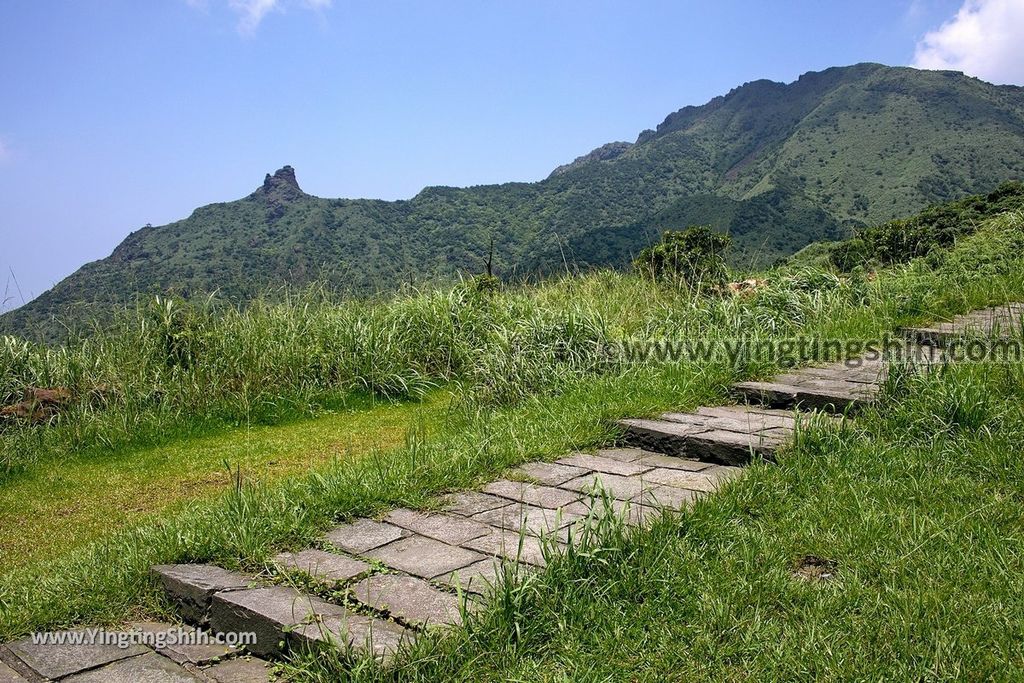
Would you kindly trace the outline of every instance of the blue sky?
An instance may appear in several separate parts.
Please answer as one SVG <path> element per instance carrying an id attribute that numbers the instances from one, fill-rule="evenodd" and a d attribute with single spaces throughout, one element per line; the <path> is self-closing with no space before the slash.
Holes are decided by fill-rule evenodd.
<path id="1" fill-rule="evenodd" d="M 7 0 L 0 5 L 0 279 L 8 309 L 40 293 L 85 262 L 104 257 L 134 228 L 185 218 L 197 205 L 240 198 L 260 184 L 264 174 L 291 163 L 305 191 L 322 196 L 409 198 L 426 185 L 464 185 L 544 178 L 552 168 L 611 140 L 629 140 L 686 104 L 698 104 L 757 77 L 791 81 L 803 72 L 863 61 L 962 68 L 994 81 L 1022 83 L 1017 36 L 1010 35 L 994 56 L 990 26 L 1007 24 L 1024 0 L 942 0 L 830 2 L 538 2 L 343 2 L 339 0 L 89 0 L 77 2 Z"/>

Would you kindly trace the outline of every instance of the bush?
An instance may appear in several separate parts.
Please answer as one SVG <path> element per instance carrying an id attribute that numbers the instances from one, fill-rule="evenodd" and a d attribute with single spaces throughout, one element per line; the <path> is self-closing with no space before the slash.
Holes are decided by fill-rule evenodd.
<path id="1" fill-rule="evenodd" d="M 666 231 L 663 235 L 661 242 L 650 246 L 641 251 L 634 263 L 635 268 L 655 280 L 666 281 L 696 289 L 702 285 L 718 286 L 726 281 L 728 273 L 724 254 L 732 241 L 728 235 L 715 232 L 710 226 L 695 226 L 682 231 Z"/>
<path id="2" fill-rule="evenodd" d="M 935 255 L 939 251 L 952 247 L 960 238 L 973 234 L 985 220 L 1002 213 L 1024 209 L 1024 181 L 1006 181 L 988 195 L 976 195 L 957 201 L 931 207 L 912 217 L 858 229 L 855 236 L 832 250 L 832 263 L 846 272 L 875 260 L 883 265 L 906 262 L 915 258 Z"/>

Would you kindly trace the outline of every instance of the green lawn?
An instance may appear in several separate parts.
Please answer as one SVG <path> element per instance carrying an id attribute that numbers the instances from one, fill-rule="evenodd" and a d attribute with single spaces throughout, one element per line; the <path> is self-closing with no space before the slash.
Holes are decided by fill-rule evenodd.
<path id="1" fill-rule="evenodd" d="M 0 487 L 0 574 L 30 562 L 52 560 L 84 546 L 112 532 L 148 523 L 158 514 L 173 516 L 184 513 L 195 503 L 230 488 L 234 479 L 228 467 L 252 481 L 270 482 L 336 461 L 346 461 L 376 451 L 392 449 L 402 444 L 410 427 L 417 424 L 436 425 L 450 400 L 447 392 L 436 392 L 421 402 L 372 402 L 367 399 L 351 401 L 352 407 L 283 425 L 232 429 L 204 437 L 184 439 L 154 448 L 121 451 L 106 455 L 72 455 L 55 467 L 50 463 L 36 465 Z"/>

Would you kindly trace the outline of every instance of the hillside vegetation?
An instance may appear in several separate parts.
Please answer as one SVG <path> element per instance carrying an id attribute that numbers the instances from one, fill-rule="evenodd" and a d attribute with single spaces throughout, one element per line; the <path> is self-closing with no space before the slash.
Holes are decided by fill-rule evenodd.
<path id="1" fill-rule="evenodd" d="M 428 187 L 408 201 L 322 199 L 303 193 L 290 166 L 268 176 L 263 186 L 242 200 L 202 207 L 184 221 L 136 230 L 105 259 L 87 265 L 32 302 L 0 318 L 0 330 L 24 337 L 54 339 L 67 336 L 63 323 L 80 327 L 90 320 L 108 322 L 112 308 L 131 302 L 136 294 L 174 293 L 191 299 L 210 292 L 231 303 L 245 302 L 265 293 L 271 284 L 303 285 L 317 281 L 352 295 L 393 289 L 402 283 L 448 281 L 457 273 L 478 272 L 493 241 L 498 274 L 507 279 L 600 266 L 624 266 L 665 229 L 704 223 L 733 235 L 732 265 L 759 269 L 813 242 L 846 237 L 850 230 L 906 215 L 933 203 L 988 190 L 1004 179 L 1024 177 L 1024 88 L 995 86 L 959 74 L 861 64 L 807 73 L 791 84 L 755 80 L 701 106 L 682 108 L 631 143 L 612 143 L 559 168 L 543 181 L 462 188 Z"/>
<path id="2" fill-rule="evenodd" d="M 1006 249 L 1024 237 L 1024 215 L 1011 211 L 987 218 L 948 248 L 880 268 L 839 273 L 831 266 L 786 265 L 768 271 L 764 285 L 743 294 L 652 279 L 645 273 L 604 270 L 528 286 L 496 288 L 474 280 L 452 287 L 402 294 L 372 306 L 310 295 L 238 309 L 165 300 L 121 318 L 120 327 L 69 346 L 48 349 L 8 338 L 0 350 L 0 377 L 6 399 L 15 399 L 25 385 L 66 387 L 73 402 L 45 423 L 7 422 L 0 438 L 9 481 L 55 466 L 64 454 L 125 465 L 139 446 L 188 433 L 315 414 L 321 406 L 361 391 L 387 396 L 417 395 L 433 384 L 446 384 L 456 399 L 429 427 L 411 429 L 404 443 L 372 452 L 370 457 L 323 464 L 285 481 L 253 482 L 242 473 L 224 496 L 189 505 L 180 513 L 133 525 L 48 561 L 0 570 L 0 639 L 72 624 L 124 621 L 128 616 L 165 614 L 166 607 L 146 576 L 152 563 L 207 561 L 264 572 L 273 552 L 304 547 L 334 522 L 399 506 L 426 507 L 440 494 L 482 482 L 527 459 L 551 459 L 615 439 L 611 420 L 724 402 L 729 383 L 776 372 L 780 360 L 771 356 L 734 361 L 725 356 L 669 362 L 614 354 L 617 341 L 742 339 L 774 343 L 800 335 L 823 339 L 874 339 L 900 325 L 1024 297 L 1024 251 Z M 558 670 L 557 654 L 536 645 L 546 637 L 533 618 L 546 613 L 545 595 L 566 596 L 580 609 L 566 612 L 565 632 L 551 643 L 565 648 L 601 600 L 617 610 L 615 586 L 660 603 L 654 583 L 685 610 L 683 595 L 695 584 L 686 552 L 667 567 L 647 555 L 615 554 L 613 537 L 610 546 L 550 575 L 552 591 L 509 588 L 508 599 L 488 613 L 493 620 L 456 653 L 436 647 L 416 653 L 417 672 L 454 665 L 469 679 L 507 668 L 529 679 L 529 667 Z M 840 481 L 827 461 L 818 468 L 762 473 L 735 497 L 702 509 L 708 532 L 692 541 L 717 551 L 711 586 L 750 585 L 745 569 L 767 556 L 774 564 L 793 549 L 776 545 L 808 518 L 780 506 L 784 492 L 799 483 L 826 496 L 825 482 Z M 988 395 L 984 385 L 955 384 L 910 394 L 935 396 L 888 418 L 842 452 L 831 440 L 803 445 L 835 457 L 835 467 L 890 463 L 870 435 L 899 429 L 907 438 L 904 464 L 922 468 L 928 443 L 940 443 L 945 458 L 960 452 L 956 434 L 980 435 L 1018 423 L 1008 410 L 1013 393 Z M 894 472 L 932 482 L 895 462 L 837 498 L 847 515 L 881 505 L 873 520 L 883 525 L 907 499 L 903 489 L 884 489 Z M 731 638 L 744 595 L 721 593 L 721 612 L 693 625 L 695 637 Z M 960 499 L 992 486 L 984 480 L 919 499 L 923 516 L 945 525 Z M 894 586 L 907 600 L 921 586 L 912 573 L 862 587 L 864 600 L 841 603 L 849 613 L 880 603 L 879 592 Z M 981 469 L 1002 472 L 1002 440 L 976 444 Z M 840 548 L 853 571 L 878 570 L 862 559 L 873 550 L 858 540 Z M 934 525 L 881 547 L 895 558 L 930 538 Z M 624 623 L 610 617 L 592 631 L 604 650 Z M 596 562 L 595 581 L 590 603 L 570 590 Z M 737 565 L 731 549 L 741 541 L 769 548 Z M 611 567 L 638 565 L 636 591 L 616 580 Z M 641 651 L 659 652 L 656 671 L 670 671 L 673 661 L 656 643 L 645 643 Z M 666 581 L 645 582 L 642 567 L 666 567 Z M 992 380 L 1019 387 L 1016 369 L 1009 367 Z M 848 631 L 860 636 L 879 632 L 854 619 Z M 977 575 L 972 583 L 951 579 L 943 588 L 987 586 Z M 973 596 L 956 603 L 974 611 L 986 602 Z M 948 565 L 951 555 L 928 552 L 913 560 L 937 559 Z M 944 623 L 928 622 L 921 636 L 928 641 Z M 534 661 L 515 642 L 554 660 Z M 324 662 L 303 665 L 305 675 L 315 676 Z M 986 632 L 984 643 L 1005 644 L 998 633 Z M 939 424 L 950 439 L 933 441 Z M 1018 557 L 994 554 L 1014 568 Z M 778 522 L 780 511 L 798 515 Z"/>
<path id="3" fill-rule="evenodd" d="M 58 347 L 44 347 L 13 337 L 0 337 L 0 406 L 17 404 L 29 387 L 57 388 L 68 396 L 55 415 L 36 420 L 0 416 L 0 481 L 29 465 L 73 451 L 82 456 L 153 445 L 241 425 L 270 424 L 310 416 L 369 397 L 387 400 L 418 398 L 434 387 L 456 383 L 467 404 L 489 408 L 514 404 L 527 396 L 556 391 L 580 377 L 625 372 L 621 359 L 607 354 L 620 340 L 756 337 L 797 333 L 827 306 L 859 306 L 879 290 L 870 270 L 911 262 L 937 279 L 1007 275 L 1024 244 L 1016 218 L 1024 208 L 1024 183 L 1010 182 L 987 194 L 929 208 L 915 216 L 864 229 L 847 241 L 822 246 L 817 259 L 800 257 L 767 273 L 767 285 L 738 297 L 719 287 L 726 274 L 714 259 L 694 272 L 695 263 L 681 262 L 679 248 L 721 260 L 727 241 L 704 229 L 671 236 L 645 254 L 662 268 L 683 263 L 707 283 L 651 278 L 646 265 L 631 273 L 606 270 L 582 276 L 566 275 L 538 285 L 499 286 L 485 277 L 467 279 L 458 285 L 414 290 L 382 300 L 337 300 L 321 287 L 236 308 L 211 299 L 156 298 L 117 314 L 116 324 Z M 917 237 L 896 254 L 888 236 L 914 225 Z M 929 309 L 919 300 L 898 301 L 901 315 L 926 314 Z M 894 314 L 883 310 L 872 327 L 884 328 Z M 728 368 L 737 375 L 759 371 L 757 367 Z M 832 262 L 853 271 L 844 275 Z"/>

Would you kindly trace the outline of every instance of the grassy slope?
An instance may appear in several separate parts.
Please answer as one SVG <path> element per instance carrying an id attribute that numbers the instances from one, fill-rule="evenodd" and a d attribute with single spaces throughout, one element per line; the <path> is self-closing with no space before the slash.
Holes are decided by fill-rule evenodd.
<path id="1" fill-rule="evenodd" d="M 806 273 L 788 280 L 780 275 L 773 286 L 752 299 L 692 300 L 678 294 L 662 297 L 636 279 L 605 276 L 559 282 L 531 294 L 532 305 L 574 312 L 555 327 L 526 325 L 518 336 L 506 328 L 505 347 L 491 349 L 474 367 L 480 381 L 466 384 L 474 397 L 434 437 L 412 432 L 404 447 L 343 465 L 332 465 L 273 486 L 243 486 L 221 498 L 155 524 L 110 537 L 59 562 L 25 569 L 0 580 L 0 638 L 34 629 L 84 621 L 117 621 L 141 610 L 160 610 L 160 602 L 145 577 L 149 565 L 159 562 L 209 560 L 258 570 L 274 549 L 302 546 L 335 520 L 376 512 L 397 505 L 425 505 L 435 493 L 471 486 L 496 476 L 505 467 L 528 459 L 556 457 L 568 451 L 609 441 L 609 419 L 722 402 L 727 383 L 760 368 L 734 367 L 722 362 L 627 368 L 595 373 L 574 361 L 573 331 L 579 329 L 584 311 L 628 332 L 680 338 L 753 334 L 777 338 L 798 332 L 836 338 L 866 338 L 911 319 L 1024 296 L 1022 272 L 1014 260 L 999 272 L 979 280 L 972 271 L 940 274 L 917 265 L 901 267 L 864 286 L 863 291 Z M 555 336 L 536 336 L 541 329 Z M 545 350 L 550 342 L 557 353 Z"/>
<path id="2" fill-rule="evenodd" d="M 125 449 L 102 455 L 73 455 L 63 460 L 58 467 L 38 463 L 0 487 L 0 575 L 34 562 L 52 562 L 116 531 L 150 523 L 158 516 L 178 516 L 196 504 L 233 486 L 233 471 L 240 471 L 246 480 L 270 483 L 337 460 L 342 462 L 399 446 L 412 426 L 439 423 L 449 397 L 440 393 L 423 402 L 386 403 L 325 414 L 320 417 L 276 426 L 258 425 L 195 438 L 186 438 L 161 446 L 143 449 Z"/>
<path id="3" fill-rule="evenodd" d="M 1024 427 L 1024 378 L 1020 364 L 1009 367 L 962 367 L 897 383 L 884 405 L 840 429 L 810 428 L 777 465 L 753 465 L 744 478 L 699 505 L 679 521 L 669 519 L 638 535 L 607 528 L 597 550 L 556 561 L 545 573 L 526 579 L 467 629 L 418 645 L 396 675 L 365 670 L 359 680 L 624 680 L 1004 680 L 1017 678 L 1024 664 L 1024 534 L 1020 507 L 1024 501 L 1024 460 L 1019 456 Z M 837 562 L 834 580 L 810 583 L 791 574 L 801 558 L 812 555 Z M 293 666 L 303 680 L 342 680 L 327 661 L 302 660 Z"/>

